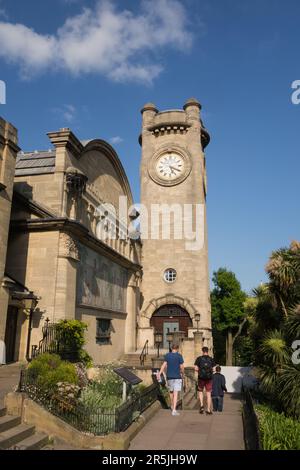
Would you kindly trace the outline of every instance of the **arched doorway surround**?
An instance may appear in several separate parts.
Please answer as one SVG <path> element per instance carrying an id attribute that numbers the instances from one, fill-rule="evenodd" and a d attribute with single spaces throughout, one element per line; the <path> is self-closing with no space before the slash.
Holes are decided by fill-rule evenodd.
<path id="1" fill-rule="evenodd" d="M 163 335 L 163 347 L 167 349 L 169 345 L 166 336 L 168 332 L 180 331 L 184 332 L 185 336 L 188 337 L 188 328 L 193 327 L 192 321 L 188 313 L 184 308 L 179 305 L 175 304 L 167 304 L 158 308 L 153 314 L 150 320 L 150 326 L 153 327 L 155 332 L 161 332 Z"/>

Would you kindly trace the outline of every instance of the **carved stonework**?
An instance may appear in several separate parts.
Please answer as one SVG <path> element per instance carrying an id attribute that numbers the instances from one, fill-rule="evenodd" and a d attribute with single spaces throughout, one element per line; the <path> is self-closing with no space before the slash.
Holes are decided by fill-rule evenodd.
<path id="1" fill-rule="evenodd" d="M 59 256 L 62 257 L 70 258 L 74 260 L 78 261 L 80 260 L 80 256 L 78 247 L 76 241 L 70 235 L 65 233 L 61 233 L 60 236 L 60 243 Z"/>

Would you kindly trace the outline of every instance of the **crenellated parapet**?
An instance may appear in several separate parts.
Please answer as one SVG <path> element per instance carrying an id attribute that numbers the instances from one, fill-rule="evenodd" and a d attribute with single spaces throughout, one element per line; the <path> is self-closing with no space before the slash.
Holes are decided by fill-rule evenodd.
<path id="1" fill-rule="evenodd" d="M 139 138 L 140 145 L 142 145 L 143 137 L 152 136 L 156 138 L 179 134 L 186 135 L 194 128 L 199 131 L 203 151 L 209 143 L 210 137 L 200 117 L 201 104 L 195 99 L 191 97 L 184 105 L 182 110 L 178 109 L 159 111 L 153 103 L 148 103 L 141 109 L 142 117 L 142 132 Z"/>

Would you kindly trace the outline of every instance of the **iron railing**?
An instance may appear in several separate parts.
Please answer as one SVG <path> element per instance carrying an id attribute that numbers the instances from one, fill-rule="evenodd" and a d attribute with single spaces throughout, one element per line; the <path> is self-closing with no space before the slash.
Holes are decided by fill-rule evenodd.
<path id="1" fill-rule="evenodd" d="M 75 349 L 68 345 L 64 338 L 63 333 L 59 328 L 59 325 L 56 323 L 50 323 L 47 319 L 42 329 L 42 339 L 40 340 L 38 345 L 32 345 L 31 352 L 31 359 L 33 359 L 40 355 L 44 353 L 59 354 L 61 358 L 73 362 L 78 360 L 78 353 Z"/>
<path id="2" fill-rule="evenodd" d="M 96 435 L 103 435 L 114 432 L 121 432 L 127 429 L 137 417 L 158 399 L 159 390 L 156 384 L 152 384 L 143 391 L 116 408 L 112 409 L 101 409 L 96 407 L 88 406 L 77 400 L 69 400 L 63 399 L 55 393 L 55 388 L 50 389 L 43 386 L 38 377 L 33 377 L 28 370 L 22 370 L 20 375 L 19 392 L 25 392 L 27 396 L 42 406 L 54 415 L 58 417 L 77 429 L 82 432 L 89 433 Z"/>
<path id="3" fill-rule="evenodd" d="M 158 399 L 159 392 L 156 384 L 152 384 L 144 390 L 141 394 L 130 400 L 122 404 L 120 407 L 116 408 L 116 427 L 115 432 L 120 432 L 128 428 L 131 423 L 145 410 Z"/>
<path id="4" fill-rule="evenodd" d="M 244 400 L 243 407 L 243 413 L 244 435 L 245 444 L 247 450 L 262 450 L 261 439 L 258 417 L 255 411 L 253 399 L 251 393 L 249 389 L 243 389 L 243 396 Z"/>
<path id="5" fill-rule="evenodd" d="M 40 340 L 38 345 L 32 345 L 31 354 L 31 359 L 33 359 L 39 355 L 45 353 L 59 353 L 59 337 L 57 329 L 57 324 L 46 321 L 42 329 L 42 339 Z"/>
<path id="6" fill-rule="evenodd" d="M 148 354 L 148 345 L 149 341 L 147 339 L 146 341 L 143 348 L 141 353 L 140 356 L 140 365 L 143 366 L 144 366 L 145 360 Z"/>

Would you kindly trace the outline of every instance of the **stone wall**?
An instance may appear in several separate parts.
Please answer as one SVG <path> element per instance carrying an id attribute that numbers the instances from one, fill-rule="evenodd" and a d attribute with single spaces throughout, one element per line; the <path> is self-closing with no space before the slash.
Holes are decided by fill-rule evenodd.
<path id="1" fill-rule="evenodd" d="M 10 219 L 12 201 L 14 174 L 15 172 L 16 156 L 19 149 L 17 145 L 17 131 L 11 124 L 0 118 L 0 340 L 4 340 L 5 332 L 7 309 L 9 296 L 7 291 L 2 285 L 5 267 L 8 238 L 9 225 Z"/>

